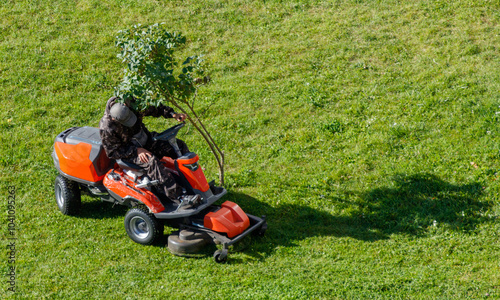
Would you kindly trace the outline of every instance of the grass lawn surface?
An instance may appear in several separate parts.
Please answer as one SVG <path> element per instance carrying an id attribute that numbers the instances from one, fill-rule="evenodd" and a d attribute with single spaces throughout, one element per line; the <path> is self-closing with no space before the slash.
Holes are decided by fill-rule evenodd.
<path id="1" fill-rule="evenodd" d="M 153 0 L 1 1 L 0 10 L 0 178 L 1 212 L 0 299 L 433 299 L 500 298 L 499 146 L 500 90 L 500 1 L 430 1 L 290 0 L 179 1 Z M 226 156 L 226 199 L 236 202 L 248 213 L 267 216 L 269 229 L 264 237 L 244 241 L 245 250 L 231 253 L 227 264 L 215 264 L 211 248 L 197 259 L 172 256 L 164 246 L 140 246 L 129 239 L 122 224 L 126 209 L 85 196 L 80 216 L 63 216 L 56 207 L 53 188 L 57 173 L 50 156 L 55 135 L 72 126 L 98 126 L 106 102 L 124 73 L 114 43 L 117 32 L 138 23 L 149 24 L 165 22 L 171 30 L 181 32 L 189 39 L 183 54 L 205 54 L 213 82 L 200 90 L 195 105 Z M 199 156 L 208 179 L 218 179 L 216 163 L 209 149 L 193 127 L 187 126 L 179 135 Z M 173 125 L 171 120 L 145 119 L 149 128 L 159 131 Z"/>

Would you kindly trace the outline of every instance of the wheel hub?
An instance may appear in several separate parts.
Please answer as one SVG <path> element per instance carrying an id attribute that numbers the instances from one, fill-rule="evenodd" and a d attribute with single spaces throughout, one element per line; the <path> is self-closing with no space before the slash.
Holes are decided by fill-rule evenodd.
<path id="1" fill-rule="evenodd" d="M 61 188 L 59 184 L 56 184 L 55 191 L 55 195 L 58 206 L 61 207 L 64 205 L 64 200 L 62 196 L 62 193 Z"/>
<path id="2" fill-rule="evenodd" d="M 137 216 L 134 216 L 130 221 L 131 226 L 129 227 L 131 228 L 134 235 L 141 239 L 145 239 L 149 234 L 149 228 L 145 220 L 144 219 Z"/>

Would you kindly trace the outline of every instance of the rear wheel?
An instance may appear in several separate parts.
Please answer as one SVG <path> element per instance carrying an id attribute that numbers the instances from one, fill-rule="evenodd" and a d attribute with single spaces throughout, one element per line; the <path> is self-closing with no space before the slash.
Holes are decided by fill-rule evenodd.
<path id="1" fill-rule="evenodd" d="M 66 215 L 75 215 L 79 212 L 81 204 L 81 195 L 78 183 L 67 179 L 61 175 L 57 175 L 55 182 L 55 194 L 56 202 L 61 212 Z"/>
<path id="2" fill-rule="evenodd" d="M 142 206 L 138 206 L 129 210 L 126 215 L 124 223 L 126 231 L 129 237 L 135 242 L 145 245 L 149 245 L 154 243 L 158 241 L 161 237 L 163 233 L 163 227 L 157 219 L 153 215 L 149 213 L 147 208 Z"/>

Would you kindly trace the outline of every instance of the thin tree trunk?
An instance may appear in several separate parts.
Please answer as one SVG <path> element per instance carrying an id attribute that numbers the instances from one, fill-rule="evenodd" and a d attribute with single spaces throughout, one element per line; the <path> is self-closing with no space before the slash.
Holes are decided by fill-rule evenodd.
<path id="1" fill-rule="evenodd" d="M 208 133 L 206 129 L 195 113 L 196 121 L 190 117 L 188 113 L 181 107 L 173 97 L 168 97 L 162 90 L 162 93 L 165 99 L 170 102 L 183 113 L 186 114 L 188 119 L 195 128 L 203 137 L 209 146 L 217 161 L 219 168 L 219 178 L 221 186 L 224 186 L 224 174 L 223 165 L 224 167 L 223 161 L 224 157 L 222 152 L 217 146 L 214 142 L 212 138 Z M 197 121 L 203 127 L 203 131 L 197 123 Z M 221 153 L 221 157 L 219 157 L 218 153 Z M 213 147 L 216 146 L 217 150 Z M 190 106 L 190 110 L 193 111 L 191 108 Z"/>
<path id="2" fill-rule="evenodd" d="M 192 105 L 187 104 L 188 107 L 193 114 L 197 121 L 202 127 L 205 132 L 210 139 L 213 144 L 218 151 L 221 157 L 222 163 L 224 166 L 224 154 L 223 152 L 218 146 L 215 142 L 211 135 L 204 125 L 203 121 L 202 123 L 195 111 Z"/>

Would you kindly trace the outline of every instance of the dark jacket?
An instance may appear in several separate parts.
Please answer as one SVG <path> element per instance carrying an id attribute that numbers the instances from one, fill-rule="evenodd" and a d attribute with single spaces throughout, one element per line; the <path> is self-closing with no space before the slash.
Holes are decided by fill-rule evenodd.
<path id="1" fill-rule="evenodd" d="M 148 137 L 148 141 L 146 145 L 151 144 L 152 140 L 152 135 L 143 123 L 142 118 L 145 116 L 172 118 L 174 113 L 173 109 L 167 106 L 161 105 L 157 107 L 149 107 L 141 113 L 131 109 L 137 117 L 137 121 L 133 127 L 127 127 L 116 121 L 112 120 L 110 113 L 110 109 L 116 102 L 117 97 L 112 97 L 107 102 L 104 114 L 99 124 L 100 134 L 104 149 L 108 157 L 112 159 L 120 159 L 133 158 L 137 156 L 137 148 L 142 146 L 136 143 L 132 138 L 135 134 L 139 133 L 142 128 Z"/>

